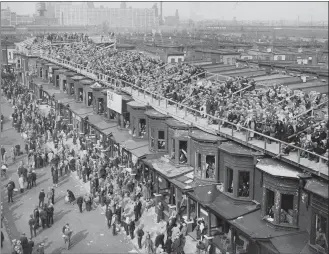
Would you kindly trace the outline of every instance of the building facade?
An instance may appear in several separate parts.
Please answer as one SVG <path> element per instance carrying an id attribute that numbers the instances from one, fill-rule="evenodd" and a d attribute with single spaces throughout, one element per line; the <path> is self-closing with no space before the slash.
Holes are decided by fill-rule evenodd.
<path id="1" fill-rule="evenodd" d="M 156 11 L 154 8 L 115 8 L 91 7 L 86 4 L 73 5 L 69 3 L 59 3 L 53 5 L 55 16 L 58 20 L 60 25 L 64 25 L 68 26 L 75 25 L 99 25 L 105 22 L 109 27 L 114 28 L 129 28 L 142 27 L 153 28 L 158 27 L 158 23 L 159 23 Z"/>

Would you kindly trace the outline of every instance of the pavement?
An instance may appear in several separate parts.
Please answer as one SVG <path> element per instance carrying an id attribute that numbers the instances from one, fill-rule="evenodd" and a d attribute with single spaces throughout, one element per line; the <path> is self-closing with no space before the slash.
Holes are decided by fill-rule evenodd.
<path id="1" fill-rule="evenodd" d="M 105 221 L 105 215 L 97 208 L 89 212 L 79 213 L 77 205 L 66 204 L 64 200 L 67 188 L 71 190 L 77 195 L 85 193 L 87 188 L 80 183 L 75 174 L 73 173 L 69 176 L 65 176 L 60 179 L 58 187 L 55 189 L 54 222 L 53 226 L 44 230 L 40 229 L 37 232 L 37 236 L 33 239 L 36 245 L 42 241 L 45 245 L 45 253 L 61 254 L 62 253 L 126 253 L 137 252 L 128 238 L 121 234 L 112 237 L 112 232 L 107 227 Z M 37 186 L 29 190 L 25 190 L 23 194 L 15 194 L 13 198 L 14 203 L 7 204 L 7 192 L 5 187 L 10 177 L 18 186 L 18 177 L 16 173 L 19 160 L 9 166 L 6 179 L 1 179 L 1 193 L 3 205 L 4 227 L 2 230 L 5 236 L 4 246 L 1 250 L 1 253 L 10 254 L 10 240 L 19 238 L 21 233 L 25 233 L 30 236 L 28 223 L 29 217 L 35 207 L 38 203 L 38 194 L 43 187 L 46 191 L 52 184 L 51 172 L 49 167 L 36 170 L 37 176 Z M 19 143 L 24 143 L 20 135 L 12 128 L 10 120 L 5 123 L 4 130 L 1 134 L 0 144 L 8 146 Z M 72 246 L 70 250 L 64 249 L 64 242 L 62 238 L 62 227 L 68 222 L 73 231 L 72 240 Z M 2 102 L 2 111 L 8 120 L 11 113 L 10 106 L 6 102 Z M 25 159 L 24 155 L 19 159 Z"/>

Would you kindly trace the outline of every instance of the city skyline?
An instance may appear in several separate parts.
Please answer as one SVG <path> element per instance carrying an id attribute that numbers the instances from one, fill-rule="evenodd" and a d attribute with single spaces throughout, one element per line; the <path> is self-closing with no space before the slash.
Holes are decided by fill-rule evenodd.
<path id="1" fill-rule="evenodd" d="M 235 18 L 238 20 L 281 21 L 279 20 L 306 22 L 328 22 L 328 2 L 240 2 L 169 2 L 163 1 L 163 16 L 173 16 L 177 8 L 181 19 L 199 19 L 233 20 Z M 11 11 L 21 15 L 31 15 L 35 14 L 35 7 L 37 2 L 2 2 L 1 5 L 2 10 L 8 7 L 12 10 Z M 160 8 L 160 2 L 153 1 L 145 2 L 131 2 L 127 1 L 127 7 L 138 8 L 151 8 L 154 3 L 158 3 L 158 8 Z M 94 2 L 95 7 L 103 6 L 106 8 L 119 8 L 121 2 L 98 2 Z M 77 4 L 83 2 L 73 2 Z"/>

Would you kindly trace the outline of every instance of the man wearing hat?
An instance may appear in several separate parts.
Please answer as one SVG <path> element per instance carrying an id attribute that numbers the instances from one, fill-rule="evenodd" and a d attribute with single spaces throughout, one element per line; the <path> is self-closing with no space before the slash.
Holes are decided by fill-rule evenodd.
<path id="1" fill-rule="evenodd" d="M 30 228 L 31 240 L 33 237 L 33 231 L 34 233 L 35 238 L 36 236 L 36 222 L 34 218 L 33 219 L 33 215 L 30 215 L 30 219 L 28 223 Z"/>
<path id="2" fill-rule="evenodd" d="M 41 189 L 41 192 L 39 194 L 39 207 L 43 207 L 44 205 L 44 200 L 45 196 L 44 189 Z"/>
<path id="3" fill-rule="evenodd" d="M 21 247 L 22 245 L 23 254 L 27 254 L 28 252 L 28 240 L 25 233 L 22 233 L 21 238 L 20 236 Z"/>
<path id="4" fill-rule="evenodd" d="M 34 242 L 31 237 L 28 242 L 28 254 L 32 254 L 34 245 Z"/>

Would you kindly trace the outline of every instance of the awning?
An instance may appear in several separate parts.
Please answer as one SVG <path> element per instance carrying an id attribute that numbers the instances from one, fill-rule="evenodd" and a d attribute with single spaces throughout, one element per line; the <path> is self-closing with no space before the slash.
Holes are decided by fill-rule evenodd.
<path id="1" fill-rule="evenodd" d="M 106 131 L 112 132 L 112 136 L 113 135 L 111 138 L 114 142 L 120 144 L 127 140 L 131 139 L 131 135 L 125 130 L 120 130 L 120 129 L 116 127 L 114 127 L 110 130 L 106 129 Z M 117 124 L 114 125 L 117 126 Z"/>
<path id="2" fill-rule="evenodd" d="M 200 201 L 205 203 L 207 199 L 205 194 L 201 194 L 206 192 L 212 195 L 211 202 L 208 202 L 207 206 L 217 214 L 227 220 L 235 219 L 246 214 L 260 209 L 260 207 L 254 203 L 250 202 L 245 204 L 235 204 L 233 200 L 232 200 L 216 188 L 220 185 L 212 186 L 207 186 L 197 187 L 190 193 L 192 196 L 193 192 Z"/>
<path id="3" fill-rule="evenodd" d="M 154 154 L 154 153 L 150 151 L 148 145 L 146 146 L 140 147 L 130 151 L 130 152 L 138 158 L 141 158 L 147 155 Z"/>
<path id="4" fill-rule="evenodd" d="M 208 186 L 213 184 L 208 181 L 204 180 L 194 177 L 194 171 L 193 171 L 186 174 L 179 176 L 176 177 L 169 180 L 172 183 L 181 190 L 184 191 L 190 191 L 194 188 L 204 186 Z"/>
<path id="5" fill-rule="evenodd" d="M 69 109 L 75 114 L 81 117 L 87 114 L 91 114 L 93 111 L 93 109 L 91 108 L 84 107 L 83 103 L 82 103 L 73 102 L 69 103 Z"/>
<path id="6" fill-rule="evenodd" d="M 268 239 L 274 237 L 280 236 L 287 235 L 298 232 L 298 230 L 296 229 L 291 229 L 288 231 L 284 229 L 280 230 L 281 229 L 276 229 L 270 226 L 266 221 L 262 219 L 261 211 L 259 210 L 253 212 L 240 217 L 241 218 L 234 219 L 229 221 L 230 224 L 241 231 L 245 234 L 249 236 L 250 238 L 261 239 Z"/>
<path id="7" fill-rule="evenodd" d="M 183 166 L 177 167 L 171 163 L 167 158 L 162 157 L 160 158 L 147 158 L 143 160 L 146 164 L 153 168 L 162 175 L 166 177 L 167 178 L 171 178 L 186 174 L 186 173 L 191 172 L 195 169 L 189 166 Z"/>
<path id="8" fill-rule="evenodd" d="M 275 237 L 270 240 L 273 245 L 279 252 L 280 253 L 301 253 L 301 252 L 305 247 L 308 243 L 310 237 L 308 233 L 309 232 L 304 231 L 302 232 L 294 233 L 290 235 L 287 235 Z"/>
<path id="9" fill-rule="evenodd" d="M 55 94 L 61 93 L 61 91 L 57 89 L 44 89 L 42 90 L 46 93 L 51 97 Z"/>
<path id="10" fill-rule="evenodd" d="M 89 123 L 93 125 L 99 130 L 101 130 L 106 129 L 110 127 L 108 122 L 107 124 L 107 122 L 103 120 L 102 116 L 93 114 L 88 116 L 89 120 Z"/>
<path id="11" fill-rule="evenodd" d="M 55 93 L 55 99 L 59 102 L 57 103 L 61 103 L 63 104 L 73 102 L 75 99 L 67 94 L 63 93 Z"/>
<path id="12" fill-rule="evenodd" d="M 113 127 L 115 126 L 110 126 L 109 128 L 101 130 L 101 132 L 105 135 L 110 135 L 108 134 L 113 133 L 113 129 L 115 129 Z M 108 124 L 110 124 L 109 122 Z"/>
<path id="13" fill-rule="evenodd" d="M 83 85 L 90 85 L 94 83 L 96 81 L 94 81 L 90 79 L 82 79 L 84 80 L 80 80 L 79 83 L 81 83 Z"/>
<path id="14" fill-rule="evenodd" d="M 318 195 L 326 199 L 328 199 L 328 184 L 324 183 L 326 182 L 321 182 L 317 180 L 314 179 L 310 179 L 306 181 L 305 190 L 306 190 L 310 192 Z"/>
<path id="15" fill-rule="evenodd" d="M 232 154 L 244 156 L 249 156 L 260 155 L 259 152 L 255 152 L 251 149 L 241 145 L 234 142 L 223 142 L 219 147 L 219 149 L 225 152 Z"/>
<path id="16" fill-rule="evenodd" d="M 126 148 L 124 149 L 131 151 L 129 150 L 133 150 L 144 146 L 148 146 L 148 141 L 146 140 L 137 140 L 129 139 L 121 143 L 121 147 Z"/>
<path id="17" fill-rule="evenodd" d="M 266 159 L 261 159 L 256 165 L 256 167 L 262 171 L 274 176 L 278 177 L 293 178 L 298 179 L 298 174 L 301 172 L 299 172 L 292 167 L 279 161 L 269 158 L 264 158 Z"/>
<path id="18" fill-rule="evenodd" d="M 91 114 L 93 115 L 89 115 L 88 117 L 89 119 L 89 123 L 95 125 L 97 125 L 99 121 L 100 122 L 102 119 L 100 115 Z"/>

